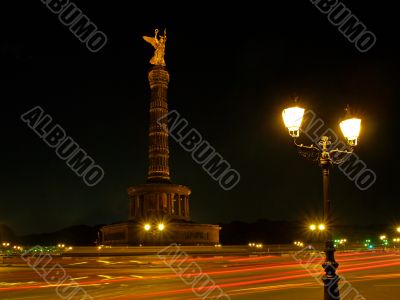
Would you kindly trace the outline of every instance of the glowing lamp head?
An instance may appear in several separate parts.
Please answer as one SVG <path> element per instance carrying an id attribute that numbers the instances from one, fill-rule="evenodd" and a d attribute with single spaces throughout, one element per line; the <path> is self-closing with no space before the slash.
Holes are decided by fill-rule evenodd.
<path id="1" fill-rule="evenodd" d="M 385 235 L 381 235 L 380 238 L 381 240 L 385 240 L 386 238 L 386 236 Z"/>
<path id="2" fill-rule="evenodd" d="M 400 233 L 400 227 L 396 227 L 398 228 L 395 230 L 398 230 L 396 231 Z"/>
<path id="3" fill-rule="evenodd" d="M 311 231 L 315 231 L 316 229 L 316 225 L 314 224 L 310 225 L 309 227 Z"/>
<path id="4" fill-rule="evenodd" d="M 159 223 L 161 224 L 158 224 L 158 230 L 163 231 L 165 229 L 165 225 L 163 223 Z"/>
<path id="5" fill-rule="evenodd" d="M 340 127 L 343 134 L 346 139 L 348 144 L 351 146 L 356 146 L 357 144 L 358 139 L 361 127 L 361 119 L 355 118 L 348 118 L 340 123 Z"/>
<path id="6" fill-rule="evenodd" d="M 325 228 L 326 228 L 324 224 L 319 224 L 318 229 L 321 231 L 325 230 Z"/>
<path id="7" fill-rule="evenodd" d="M 304 109 L 299 107 L 292 107 L 283 110 L 282 115 L 285 126 L 289 131 L 289 134 L 294 138 L 295 138 L 299 137 L 300 129 L 304 113 Z"/>
<path id="8" fill-rule="evenodd" d="M 144 226 L 144 230 L 147 231 L 149 231 L 151 227 L 150 224 L 145 224 Z"/>

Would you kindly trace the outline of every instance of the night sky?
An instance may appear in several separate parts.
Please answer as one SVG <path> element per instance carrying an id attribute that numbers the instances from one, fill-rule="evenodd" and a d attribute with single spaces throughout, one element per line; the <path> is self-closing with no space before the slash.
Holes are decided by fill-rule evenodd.
<path id="1" fill-rule="evenodd" d="M 263 6 L 249 0 L 235 6 L 232 2 L 183 2 L 179 4 L 149 1 L 103 1 L 73 1 L 108 37 L 108 44 L 97 53 L 91 53 L 58 19 L 40 0 L 23 2 L 9 1 L 2 9 L 1 66 L 2 82 L 0 223 L 7 224 L 19 234 L 54 231 L 68 226 L 81 224 L 94 225 L 126 220 L 128 215 L 128 199 L 126 190 L 130 185 L 145 183 L 147 171 L 147 144 L 149 89 L 147 75 L 153 50 L 142 38 L 142 34 L 152 36 L 155 28 L 167 29 L 166 63 L 171 76 L 168 98 L 170 109 L 176 109 L 241 175 L 241 182 L 232 191 L 224 191 L 174 140 L 170 140 L 171 156 L 170 165 L 173 182 L 191 187 L 191 217 L 196 221 L 204 223 L 229 222 L 233 220 L 254 221 L 260 218 L 275 220 L 305 220 L 322 215 L 321 171 L 318 166 L 301 158 L 294 147 L 281 119 L 281 113 L 293 95 L 299 95 L 301 105 L 314 111 L 333 129 L 339 133 L 338 121 L 344 114 L 344 108 L 348 102 L 363 123 L 357 154 L 377 175 L 377 182 L 368 191 L 361 191 L 336 168 L 331 173 L 331 191 L 336 222 L 343 224 L 395 223 L 400 221 L 400 203 L 398 196 L 398 163 L 396 143 L 398 136 L 398 54 L 395 10 L 385 3 L 346 0 L 346 5 L 377 37 L 377 44 L 367 53 L 360 53 L 310 1 L 267 1 Z M 38 104 L 105 170 L 105 178 L 96 187 L 88 187 L 19 117 Z M 303 136 L 303 144 L 311 142 Z"/>

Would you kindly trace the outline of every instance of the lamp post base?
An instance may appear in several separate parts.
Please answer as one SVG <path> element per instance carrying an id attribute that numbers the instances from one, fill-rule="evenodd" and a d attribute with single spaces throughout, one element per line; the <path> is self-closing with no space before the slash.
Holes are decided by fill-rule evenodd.
<path id="1" fill-rule="evenodd" d="M 339 265 L 335 260 L 334 255 L 335 250 L 334 245 L 332 241 L 327 241 L 325 247 L 326 259 L 322 266 L 325 271 L 325 275 L 323 275 L 322 280 L 324 284 L 324 300 L 340 300 L 340 297 L 338 283 L 340 279 L 338 275 L 337 277 L 336 271 Z"/>

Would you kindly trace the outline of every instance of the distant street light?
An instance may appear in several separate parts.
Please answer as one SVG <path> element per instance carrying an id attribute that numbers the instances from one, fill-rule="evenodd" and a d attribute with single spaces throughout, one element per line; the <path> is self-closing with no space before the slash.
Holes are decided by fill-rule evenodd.
<path id="1" fill-rule="evenodd" d="M 380 238 L 380 240 L 386 240 L 386 235 L 381 235 Z"/>
<path id="2" fill-rule="evenodd" d="M 323 181 L 323 192 L 324 214 L 325 223 L 329 228 L 326 235 L 327 239 L 325 246 L 326 257 L 323 266 L 325 273 L 322 279 L 324 283 L 324 300 L 340 299 L 338 284 L 339 278 L 336 274 L 336 270 L 339 264 L 335 261 L 334 254 L 335 251 L 332 232 L 332 219 L 331 202 L 329 198 L 329 170 L 332 164 L 339 164 L 349 157 L 347 155 L 343 158 L 338 158 L 335 154 L 350 154 L 354 151 L 352 147 L 356 146 L 361 127 L 361 120 L 350 115 L 350 111 L 347 106 L 347 114 L 346 119 L 340 123 L 340 127 L 349 147 L 350 145 L 350 151 L 344 151 L 337 149 L 328 149 L 331 144 L 328 136 L 322 136 L 317 145 L 306 146 L 302 144 L 298 144 L 296 140 L 300 135 L 300 130 L 305 109 L 297 106 L 283 109 L 282 115 L 285 126 L 288 130 L 290 135 L 294 140 L 294 144 L 298 147 L 300 155 L 313 161 L 317 161 L 322 169 Z M 325 225 L 321 223 L 318 227 L 319 230 L 325 230 Z M 309 228 L 314 231 L 313 226 Z"/>
<path id="3" fill-rule="evenodd" d="M 248 246 L 254 248 L 252 247 L 259 248 L 263 248 L 263 244 L 261 243 L 254 243 L 252 242 L 248 244 Z"/>
<path id="4" fill-rule="evenodd" d="M 398 230 L 396 231 L 400 233 L 400 227 L 396 227 L 398 228 L 395 230 Z"/>
<path id="5" fill-rule="evenodd" d="M 161 224 L 158 224 L 158 230 L 163 231 L 165 229 L 165 225 L 163 223 L 159 223 Z"/>
<path id="6" fill-rule="evenodd" d="M 140 242 L 141 246 L 144 242 L 148 243 L 146 242 L 152 243 L 161 242 L 163 237 L 163 232 L 167 229 L 167 225 L 159 220 L 153 220 L 147 220 L 147 223 L 142 224 L 143 232 L 142 238 L 145 240 L 141 240 Z"/>
<path id="7" fill-rule="evenodd" d="M 325 224 L 319 224 L 318 226 L 314 224 L 311 224 L 309 227 L 310 230 L 312 231 L 316 231 L 318 229 L 320 231 L 324 231 L 326 228 Z"/>
<path id="8" fill-rule="evenodd" d="M 299 241 L 295 241 L 294 244 L 295 245 L 299 247 L 303 247 L 304 245 L 304 243 Z"/>

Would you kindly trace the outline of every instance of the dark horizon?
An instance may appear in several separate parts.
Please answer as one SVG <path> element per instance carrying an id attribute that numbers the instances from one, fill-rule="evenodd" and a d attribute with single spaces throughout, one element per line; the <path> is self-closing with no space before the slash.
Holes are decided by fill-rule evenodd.
<path id="1" fill-rule="evenodd" d="M 322 242 L 325 235 L 320 233 L 312 232 L 300 221 L 268 220 L 264 219 L 260 219 L 254 222 L 233 221 L 227 224 L 221 224 L 220 241 L 221 245 L 246 245 L 250 242 L 257 242 L 265 245 L 290 244 L 299 240 L 312 243 L 317 241 Z M 106 224 L 98 224 L 94 226 L 80 225 L 70 226 L 54 232 L 47 232 L 24 235 L 15 235 L 14 231 L 0 223 L 0 237 L 4 240 L 8 242 L 32 246 L 36 245 L 49 246 L 54 246 L 61 243 L 76 246 L 93 246 L 101 244 L 101 239 L 99 242 L 100 228 Z M 385 234 L 390 240 L 396 235 L 395 228 L 388 227 L 387 224 L 380 224 L 357 226 L 344 225 L 336 224 L 334 235 L 334 239 L 341 239 L 345 238 L 348 242 L 353 244 L 362 243 L 368 239 L 378 246 L 380 239 L 380 235 Z"/>
<path id="2" fill-rule="evenodd" d="M 336 223 L 349 225 L 386 224 L 393 227 L 400 224 L 400 204 L 396 196 L 398 175 L 395 171 L 398 164 L 394 139 L 397 135 L 396 114 L 398 94 L 398 50 L 394 26 L 394 14 L 388 8 L 371 3 L 348 3 L 348 8 L 377 36 L 377 42 L 368 52 L 362 53 L 309 1 L 301 3 L 271 3 L 266 11 L 250 2 L 238 7 L 226 4 L 206 3 L 181 14 L 176 5 L 153 3 L 132 8 L 124 4 L 90 3 L 74 1 L 108 38 L 108 43 L 97 53 L 91 53 L 41 1 L 26 3 L 23 10 L 15 4 L 8 3 L 5 31 L 1 44 L 3 64 L 3 104 L 2 132 L 4 144 L 2 151 L 3 160 L 0 222 L 8 225 L 19 235 L 54 231 L 74 225 L 85 224 L 92 226 L 126 220 L 128 216 L 127 187 L 146 182 L 149 87 L 146 77 L 153 49 L 142 39 L 143 35 L 154 35 L 154 28 L 167 29 L 166 62 L 171 78 L 168 93 L 169 108 L 177 110 L 241 175 L 240 183 L 230 191 L 225 191 L 170 137 L 170 167 L 173 182 L 192 188 L 190 203 L 192 220 L 202 223 L 228 223 L 234 220 L 253 222 L 262 218 L 274 220 L 302 220 L 306 223 L 322 216 L 321 168 L 299 157 L 281 119 L 281 110 L 289 105 L 293 95 L 299 95 L 302 106 L 313 111 L 341 137 L 338 122 L 344 115 L 344 108 L 348 103 L 362 120 L 362 132 L 355 152 L 378 177 L 371 189 L 362 191 L 336 167 L 331 171 L 331 195 Z M 88 187 L 19 116 L 38 105 L 77 142 L 105 171 L 104 179 L 95 187 Z M 299 138 L 304 145 L 312 143 L 304 135 Z"/>

